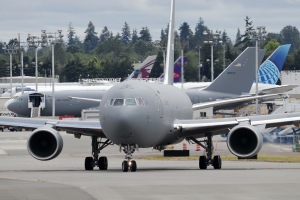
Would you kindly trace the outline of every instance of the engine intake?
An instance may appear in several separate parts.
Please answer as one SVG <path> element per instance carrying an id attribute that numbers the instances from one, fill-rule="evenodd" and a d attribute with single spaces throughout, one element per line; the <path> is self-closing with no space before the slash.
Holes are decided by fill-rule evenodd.
<path id="1" fill-rule="evenodd" d="M 241 158 L 249 158 L 253 157 L 257 155 L 261 148 L 263 143 L 263 139 L 261 134 L 257 129 L 256 127 L 249 125 L 239 125 L 230 130 L 229 135 L 228 133 L 227 145 L 231 153 Z"/>
<path id="2" fill-rule="evenodd" d="M 46 126 L 35 130 L 30 137 L 27 144 L 28 152 L 35 158 L 39 160 L 45 161 L 50 160 L 56 157 L 61 153 L 63 146 L 63 141 L 61 136 L 57 131 L 50 127 Z"/>

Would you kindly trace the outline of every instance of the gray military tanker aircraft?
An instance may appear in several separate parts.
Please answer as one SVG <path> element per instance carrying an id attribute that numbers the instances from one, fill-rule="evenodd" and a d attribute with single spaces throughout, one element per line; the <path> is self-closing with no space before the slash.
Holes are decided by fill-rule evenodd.
<path id="1" fill-rule="evenodd" d="M 23 127 L 35 129 L 30 137 L 28 141 L 28 151 L 35 158 L 41 160 L 49 160 L 54 158 L 59 155 L 63 147 L 63 140 L 58 130 L 64 130 L 78 138 L 83 135 L 92 137 L 92 157 L 87 157 L 85 161 L 85 170 L 92 170 L 96 165 L 102 170 L 106 170 L 108 165 L 107 158 L 103 156 L 99 157 L 100 151 L 110 144 L 115 144 L 120 146 L 126 154 L 126 160 L 122 161 L 122 171 L 136 171 L 137 167 L 136 163 L 132 158 L 132 154 L 136 149 L 153 147 L 160 149 L 164 146 L 180 142 L 185 139 L 191 141 L 201 144 L 207 150 L 207 156 L 200 156 L 199 165 L 200 169 L 205 169 L 208 165 L 212 165 L 216 169 L 221 169 L 221 158 L 217 155 L 213 157 L 213 148 L 212 139 L 213 135 L 221 133 L 228 132 L 228 138 L 227 143 L 230 151 L 235 155 L 241 158 L 248 158 L 256 156 L 260 149 L 263 143 L 261 126 L 268 127 L 296 123 L 300 121 L 299 113 L 265 116 L 255 116 L 239 118 L 210 119 L 200 120 L 192 120 L 193 108 L 194 106 L 188 96 L 181 90 L 173 86 L 169 85 L 154 83 L 131 81 L 133 82 L 123 82 L 114 86 L 103 95 L 100 107 L 100 122 L 96 121 L 73 121 L 42 119 L 0 117 L 0 124 L 5 125 Z M 203 141 L 200 141 L 201 138 L 207 138 Z"/>
<path id="2" fill-rule="evenodd" d="M 185 139 L 199 144 L 205 148 L 207 155 L 203 155 L 199 157 L 199 169 L 205 169 L 211 165 L 216 169 L 221 169 L 222 165 L 221 157 L 218 155 L 213 155 L 213 149 L 212 136 L 222 133 L 228 132 L 228 137 L 227 144 L 231 153 L 241 158 L 251 158 L 256 156 L 261 149 L 263 141 L 261 133 L 265 128 L 288 124 L 295 124 L 299 125 L 300 119 L 300 113 L 288 113 L 276 115 L 253 116 L 232 118 L 210 119 L 205 119 L 193 120 L 192 118 L 194 105 L 188 95 L 183 91 L 169 84 L 173 80 L 171 67 L 172 56 L 169 55 L 173 53 L 171 46 L 175 43 L 170 38 L 168 41 L 168 60 L 167 71 L 164 84 L 144 82 L 123 82 L 115 85 L 103 94 L 102 101 L 99 108 L 100 114 L 99 121 L 71 121 L 47 119 L 43 119 L 0 117 L 0 125 L 17 126 L 35 129 L 28 140 L 28 151 L 34 158 L 46 161 L 54 158 L 59 155 L 63 147 L 63 141 L 59 131 L 64 130 L 78 138 L 82 136 L 90 136 L 92 139 L 92 156 L 85 159 L 85 170 L 92 170 L 96 165 L 101 170 L 107 170 L 108 164 L 107 158 L 104 156 L 99 157 L 100 152 L 106 147 L 111 144 L 119 145 L 125 154 L 125 159 L 122 163 L 122 170 L 125 172 L 129 170 L 133 172 L 137 170 L 137 163 L 132 158 L 132 154 L 139 148 L 147 148 L 154 147 L 158 149 L 163 146 L 180 142 Z M 173 34 L 174 27 L 172 20 L 169 27 L 169 36 Z M 237 63 L 237 67 L 243 69 L 247 62 L 245 63 Z M 174 9 L 174 0 L 172 2 L 171 20 L 173 19 Z M 254 62 L 255 58 L 251 56 L 248 61 Z M 239 74 L 227 74 L 233 78 Z"/>

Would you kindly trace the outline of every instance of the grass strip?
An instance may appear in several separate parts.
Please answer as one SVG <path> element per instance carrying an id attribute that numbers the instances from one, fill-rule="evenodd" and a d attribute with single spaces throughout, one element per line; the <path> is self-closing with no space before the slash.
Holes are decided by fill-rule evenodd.
<path id="1" fill-rule="evenodd" d="M 274 162 L 293 163 L 300 163 L 300 154 L 259 154 L 257 160 L 255 159 L 242 159 L 239 161 L 253 161 L 270 162 Z M 198 160 L 199 158 L 199 156 L 179 157 L 166 157 L 158 155 L 154 156 L 142 156 L 141 159 L 152 160 L 172 160 L 170 161 L 179 160 Z M 225 161 L 237 161 L 238 159 L 236 156 L 232 155 L 221 155 L 222 160 Z"/>

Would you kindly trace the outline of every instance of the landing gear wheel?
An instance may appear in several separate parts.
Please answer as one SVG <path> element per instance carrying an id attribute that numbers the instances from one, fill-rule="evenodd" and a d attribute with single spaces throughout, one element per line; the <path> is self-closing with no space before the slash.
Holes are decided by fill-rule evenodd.
<path id="1" fill-rule="evenodd" d="M 131 172 L 135 172 L 137 169 L 137 165 L 135 160 L 133 160 L 132 159 L 130 168 Z"/>
<path id="2" fill-rule="evenodd" d="M 128 172 L 128 166 L 129 168 L 128 163 L 128 161 L 124 160 L 122 163 L 122 171 L 124 172 Z"/>
<path id="3" fill-rule="evenodd" d="M 202 169 L 207 169 L 207 160 L 206 156 L 200 156 L 199 159 L 199 168 Z"/>
<path id="4" fill-rule="evenodd" d="M 107 170 L 108 164 L 107 157 L 103 156 L 104 157 L 100 157 L 98 161 L 99 170 Z"/>
<path id="5" fill-rule="evenodd" d="M 216 156 L 214 156 L 213 159 L 213 165 L 214 169 L 221 169 L 222 163 L 221 157 L 218 155 Z"/>
<path id="6" fill-rule="evenodd" d="M 93 158 L 91 157 L 86 157 L 85 160 L 85 170 L 93 170 L 94 167 L 93 162 Z"/>

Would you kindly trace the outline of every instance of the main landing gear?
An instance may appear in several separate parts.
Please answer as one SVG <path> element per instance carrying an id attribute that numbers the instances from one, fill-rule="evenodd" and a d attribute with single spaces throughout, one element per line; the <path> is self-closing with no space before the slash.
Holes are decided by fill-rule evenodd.
<path id="1" fill-rule="evenodd" d="M 222 161 L 220 156 L 218 155 L 213 156 L 214 146 L 213 148 L 212 135 L 210 133 L 206 135 L 206 139 L 207 140 L 199 141 L 194 138 L 189 138 L 189 140 L 193 141 L 193 142 L 198 144 L 203 147 L 206 151 L 206 156 L 204 155 L 199 157 L 199 168 L 202 169 L 207 169 L 207 166 L 211 165 L 215 168 L 213 169 L 221 169 L 222 165 Z"/>
<path id="2" fill-rule="evenodd" d="M 108 164 L 108 162 L 107 157 L 103 156 L 99 157 L 100 151 L 109 145 L 113 144 L 112 143 L 111 141 L 107 139 L 104 141 L 103 142 L 101 137 L 93 136 L 92 137 L 92 157 L 86 157 L 85 160 L 85 169 L 88 170 L 93 170 L 97 165 L 99 168 L 99 170 L 107 170 Z"/>
<path id="3" fill-rule="evenodd" d="M 137 169 L 137 165 L 135 160 L 132 160 L 132 155 L 134 152 L 136 148 L 135 146 L 131 145 L 124 145 L 123 147 L 123 151 L 124 151 L 126 155 L 125 154 L 125 159 L 122 163 L 122 171 L 124 172 L 128 172 L 129 168 L 131 172 L 135 172 Z"/>

